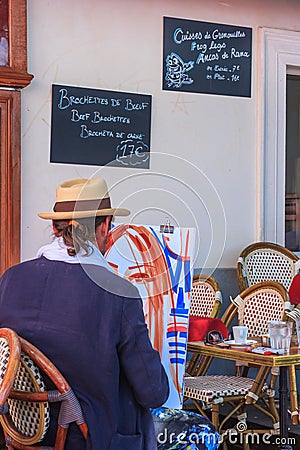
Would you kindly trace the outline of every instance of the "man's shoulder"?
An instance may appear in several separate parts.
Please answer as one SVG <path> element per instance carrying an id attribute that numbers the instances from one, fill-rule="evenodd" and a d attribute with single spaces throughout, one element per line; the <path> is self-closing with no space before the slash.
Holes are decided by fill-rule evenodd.
<path id="1" fill-rule="evenodd" d="M 51 264 L 60 264 L 60 261 L 50 260 L 42 256 L 40 257 L 31 259 L 23 261 L 14 265 L 13 265 L 6 270 L 6 272 L 13 272 L 22 270 L 26 270 L 32 267 L 43 267 L 46 265 Z"/>
<path id="2" fill-rule="evenodd" d="M 124 298 L 141 298 L 138 290 L 132 283 L 104 267 L 90 264 L 85 265 L 77 264 L 69 264 L 61 261 L 49 260 L 44 257 L 34 259 L 25 261 L 12 266 L 6 270 L 0 279 L 8 281 L 11 277 L 20 279 L 31 278 L 33 275 L 55 273 L 57 277 L 61 271 L 64 275 L 67 270 L 67 275 L 76 278 L 77 282 L 83 281 L 86 276 L 100 288 L 113 295 Z"/>
<path id="3" fill-rule="evenodd" d="M 11 266 L 5 271 L 3 275 L 28 269 L 29 268 L 36 265 L 38 259 L 31 259 L 13 265 Z"/>
<path id="4" fill-rule="evenodd" d="M 16 280 L 27 280 L 32 279 L 33 272 L 36 272 L 36 269 L 33 269 L 33 267 L 36 263 L 36 260 L 32 259 L 34 260 L 29 260 L 21 262 L 11 266 L 4 272 L 0 278 L 0 282 L 2 287 L 8 283 L 12 283 Z"/>
<path id="5" fill-rule="evenodd" d="M 139 290 L 130 282 L 124 278 L 106 268 L 93 265 L 89 265 L 82 268 L 90 278 L 93 281 L 101 288 L 110 293 L 121 297 L 140 298 Z"/>

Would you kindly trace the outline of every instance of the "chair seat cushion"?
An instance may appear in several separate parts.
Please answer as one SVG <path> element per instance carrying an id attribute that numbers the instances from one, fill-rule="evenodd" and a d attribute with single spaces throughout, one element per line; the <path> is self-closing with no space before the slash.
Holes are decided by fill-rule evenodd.
<path id="1" fill-rule="evenodd" d="M 189 321 L 188 342 L 199 341 L 204 341 L 205 337 L 208 332 L 213 330 L 217 330 L 221 332 L 224 338 L 228 338 L 228 330 L 224 324 L 220 319 L 216 318 L 212 318 L 196 316 L 189 316 Z"/>
<path id="2" fill-rule="evenodd" d="M 217 398 L 239 395 L 246 395 L 252 387 L 254 380 L 250 378 L 233 376 L 222 376 L 224 375 L 216 376 L 211 375 L 207 376 L 187 377 L 184 378 L 184 395 L 188 398 L 210 402 Z"/>

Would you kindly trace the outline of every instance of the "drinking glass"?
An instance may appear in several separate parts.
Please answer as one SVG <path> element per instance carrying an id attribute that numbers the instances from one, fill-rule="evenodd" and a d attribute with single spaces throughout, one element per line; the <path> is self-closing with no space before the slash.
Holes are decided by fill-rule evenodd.
<path id="1" fill-rule="evenodd" d="M 292 330 L 293 322 L 272 321 L 268 323 L 268 327 L 270 339 L 271 348 L 278 349 L 284 349 L 285 351 L 289 351 L 292 335 Z"/>

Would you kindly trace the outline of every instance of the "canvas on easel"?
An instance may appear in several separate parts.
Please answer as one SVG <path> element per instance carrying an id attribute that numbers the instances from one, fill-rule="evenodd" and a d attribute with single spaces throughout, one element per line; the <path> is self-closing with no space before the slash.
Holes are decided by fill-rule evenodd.
<path id="1" fill-rule="evenodd" d="M 110 233 L 107 246 L 106 258 L 116 272 L 136 285 L 142 298 L 145 317 L 153 347 L 159 351 L 165 369 L 169 379 L 170 389 L 170 395 L 164 406 L 171 408 L 181 408 L 183 400 L 183 381 L 187 351 L 188 320 L 193 271 L 193 266 L 195 246 L 195 230 L 191 228 L 180 228 L 167 226 L 129 225 L 123 225 L 114 226 Z"/>

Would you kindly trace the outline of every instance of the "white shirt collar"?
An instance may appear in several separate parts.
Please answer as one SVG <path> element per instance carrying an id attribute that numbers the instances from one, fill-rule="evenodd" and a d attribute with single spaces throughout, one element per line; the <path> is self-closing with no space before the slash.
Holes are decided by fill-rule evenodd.
<path id="1" fill-rule="evenodd" d="M 97 247 L 88 240 L 88 243 L 92 250 L 91 254 L 85 256 L 85 252 L 81 249 L 79 253 L 74 256 L 70 256 L 67 251 L 67 247 L 64 242 L 62 237 L 55 237 L 52 243 L 42 246 L 38 251 L 36 257 L 38 258 L 42 256 L 50 260 L 60 261 L 73 264 L 91 264 L 101 266 L 113 272 L 114 272 L 112 268 L 105 259 Z"/>

